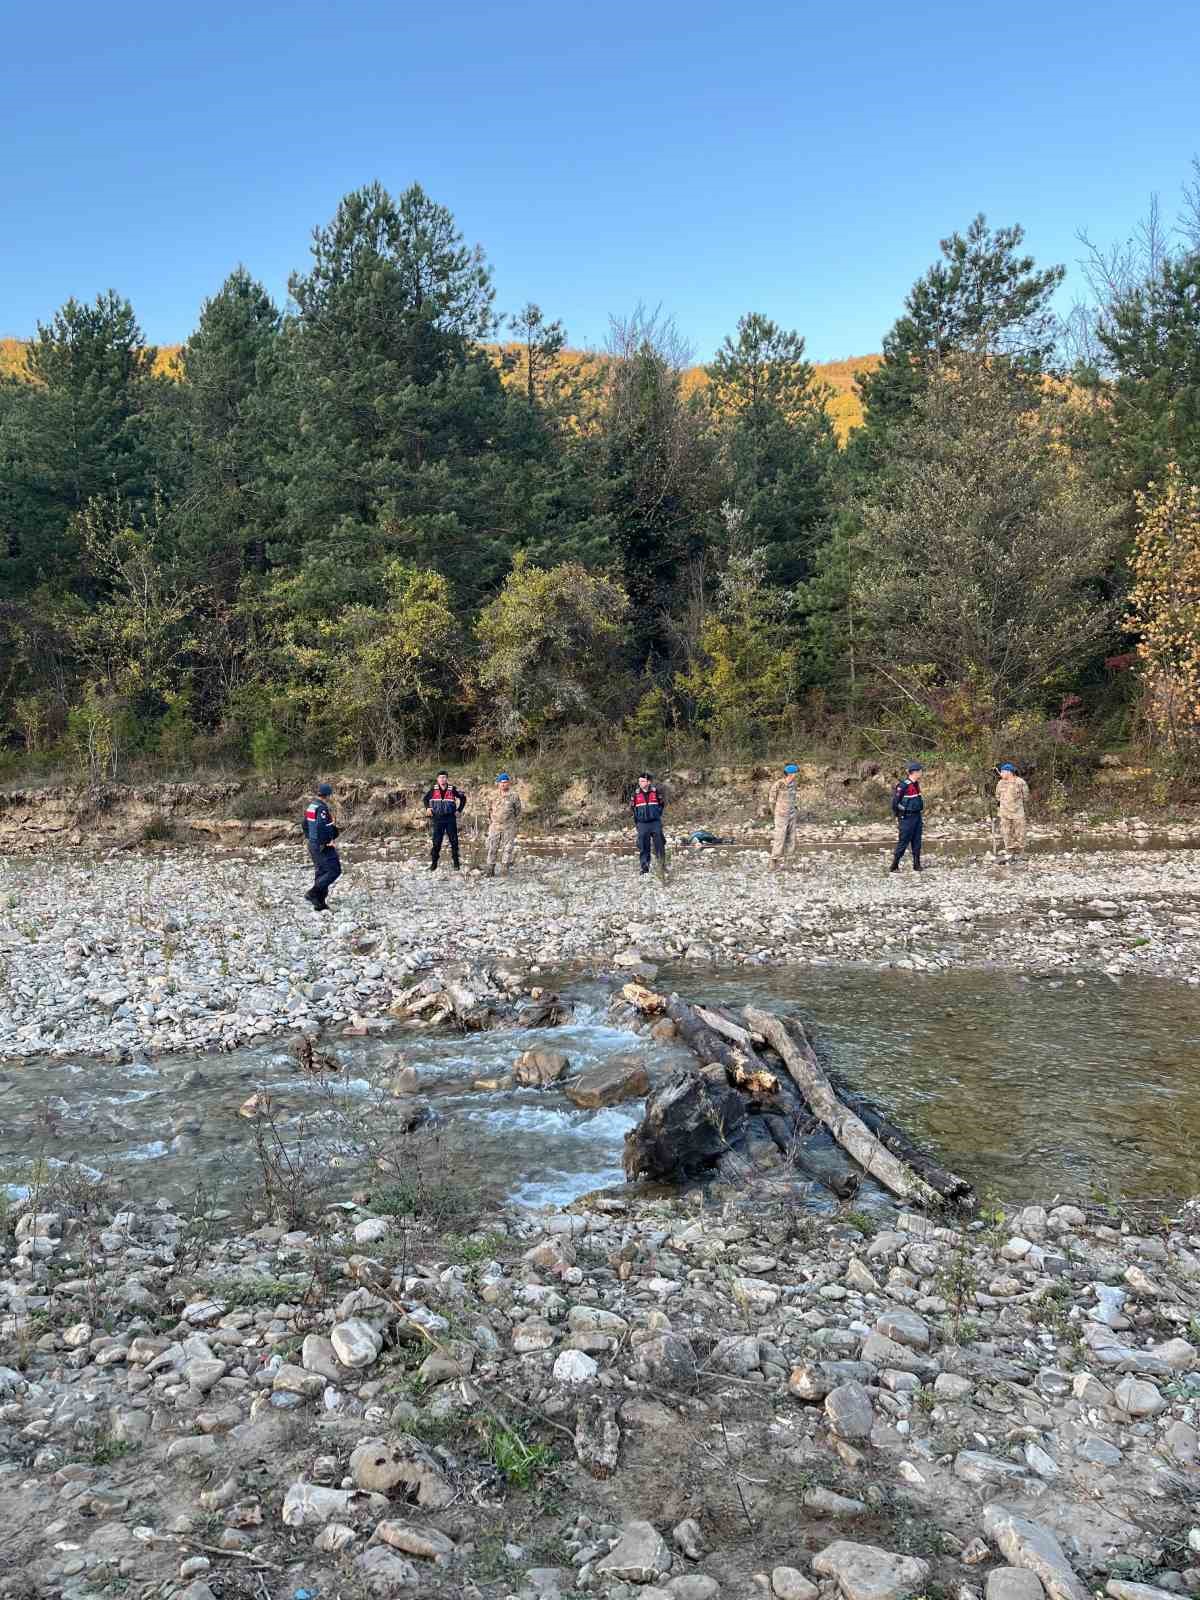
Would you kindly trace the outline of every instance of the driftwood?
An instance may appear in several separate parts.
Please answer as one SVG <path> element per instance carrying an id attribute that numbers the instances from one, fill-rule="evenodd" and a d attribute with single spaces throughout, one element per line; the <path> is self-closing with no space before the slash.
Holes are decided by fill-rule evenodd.
<path id="1" fill-rule="evenodd" d="M 417 982 L 395 999 L 389 1009 L 391 1014 L 428 1027 L 448 1026 L 464 1033 L 519 1027 L 523 1029 L 558 1026 L 572 1017 L 572 1005 L 555 994 L 543 995 L 539 1000 L 517 1005 L 507 987 L 500 984 L 491 968 L 467 961 L 449 969 L 441 976 L 430 976 Z"/>
<path id="2" fill-rule="evenodd" d="M 742 1030 L 736 1030 L 741 1037 L 735 1042 L 710 1025 L 707 1017 L 675 995 L 663 996 L 635 983 L 629 983 L 622 991 L 625 998 L 642 1014 L 665 1016 L 673 1022 L 681 1038 L 703 1066 L 716 1063 L 723 1067 L 734 1084 L 748 1093 L 760 1097 L 778 1097 L 783 1086 L 778 1074 L 770 1070 L 757 1056 L 748 1035 Z"/>
<path id="3" fill-rule="evenodd" d="M 633 981 L 623 987 L 623 998 L 642 1015 L 669 1017 L 700 1063 L 700 1073 L 682 1074 L 684 1079 L 702 1080 L 705 1090 L 696 1089 L 689 1100 L 674 1077 L 648 1098 L 644 1120 L 626 1136 L 625 1165 L 628 1174 L 662 1177 L 681 1174 L 690 1176 L 709 1168 L 730 1183 L 744 1182 L 755 1167 L 743 1148 L 757 1138 L 776 1161 L 775 1150 L 808 1179 L 845 1199 L 857 1185 L 853 1176 L 818 1171 L 805 1159 L 801 1139 L 817 1125 L 789 1078 L 769 1068 L 758 1055 L 749 1031 L 719 1014 L 689 1005 L 674 994 L 667 997 Z M 722 1112 L 723 1142 L 713 1139 L 712 1100 L 716 1086 L 733 1093 L 741 1109 L 737 1116 Z M 732 1103 L 723 1093 L 720 1104 L 726 1108 Z"/>
<path id="4" fill-rule="evenodd" d="M 828 1079 L 839 1100 L 855 1113 L 872 1134 L 889 1150 L 929 1184 L 945 1200 L 964 1205 L 974 1204 L 975 1194 L 971 1184 L 936 1161 L 918 1146 L 872 1102 L 852 1089 L 834 1073 L 828 1073 Z M 799 1019 L 789 1018 L 782 1020 L 797 1047 L 819 1066 L 818 1058 Z"/>
<path id="5" fill-rule="evenodd" d="M 803 1050 L 778 1018 L 753 1007 L 746 1007 L 743 1014 L 751 1027 L 762 1035 L 781 1058 L 807 1102 L 839 1143 L 864 1170 L 900 1199 L 924 1205 L 935 1204 L 941 1199 L 936 1190 L 881 1143 L 855 1114 L 839 1100 L 811 1049 Z"/>
<path id="6" fill-rule="evenodd" d="M 817 1170 L 804 1149 L 804 1140 L 823 1124 L 846 1157 L 902 1200 L 927 1207 L 943 1200 L 968 1203 L 973 1197 L 970 1186 L 922 1152 L 877 1108 L 828 1077 L 800 1024 L 748 1006 L 736 1019 L 718 1008 L 694 1005 L 631 981 L 621 990 L 624 1001 L 643 1017 L 668 1017 L 699 1063 L 699 1070 L 677 1072 L 648 1097 L 643 1121 L 626 1135 L 625 1168 L 628 1176 L 663 1178 L 711 1171 L 735 1184 L 781 1161 L 845 1199 L 857 1189 L 861 1175 L 848 1166 L 842 1173 Z M 775 1070 L 776 1056 L 786 1072 Z"/>

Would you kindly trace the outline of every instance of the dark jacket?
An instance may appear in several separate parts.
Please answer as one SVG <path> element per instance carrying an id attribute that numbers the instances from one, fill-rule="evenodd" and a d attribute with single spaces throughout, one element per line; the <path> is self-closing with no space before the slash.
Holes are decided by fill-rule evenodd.
<path id="1" fill-rule="evenodd" d="M 892 795 L 892 812 L 896 817 L 901 818 L 919 815 L 923 810 L 923 801 L 919 781 L 914 778 L 907 778 L 899 781 L 894 787 Z"/>
<path id="2" fill-rule="evenodd" d="M 660 821 L 666 804 L 665 794 L 657 785 L 651 784 L 649 788 L 644 790 L 640 787 L 635 791 L 632 801 L 634 818 L 637 823 L 647 823 Z"/>
<path id="3" fill-rule="evenodd" d="M 308 803 L 300 826 L 305 839 L 309 844 L 318 848 L 324 848 L 333 842 L 339 835 L 340 830 L 334 825 L 332 813 L 324 800 L 318 797 Z"/>
<path id="4" fill-rule="evenodd" d="M 449 816 L 459 814 L 465 807 L 467 795 L 452 785 L 445 788 L 438 788 L 435 784 L 424 796 L 423 804 L 432 816 Z"/>

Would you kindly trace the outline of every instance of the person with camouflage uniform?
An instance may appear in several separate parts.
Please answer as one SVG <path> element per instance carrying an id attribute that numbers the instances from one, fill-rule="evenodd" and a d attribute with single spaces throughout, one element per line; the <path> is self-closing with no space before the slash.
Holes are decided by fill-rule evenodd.
<path id="1" fill-rule="evenodd" d="M 487 839 L 486 876 L 495 877 L 497 860 L 507 875 L 511 867 L 522 806 L 519 796 L 512 788 L 510 775 L 503 771 L 497 778 L 495 791 L 491 799 Z"/>
<path id="2" fill-rule="evenodd" d="M 1002 841 L 1006 856 L 1024 852 L 1026 840 L 1026 824 L 1025 807 L 1029 794 L 1028 783 L 1017 775 L 1014 764 L 1005 762 L 998 769 L 999 776 L 996 792 Z"/>
<path id="3" fill-rule="evenodd" d="M 794 853 L 797 842 L 796 830 L 798 817 L 796 800 L 797 766 L 789 762 L 784 769 L 784 776 L 772 784 L 768 797 L 773 811 L 774 827 L 771 851 L 771 868 L 776 871 L 782 864 L 786 852 Z"/>

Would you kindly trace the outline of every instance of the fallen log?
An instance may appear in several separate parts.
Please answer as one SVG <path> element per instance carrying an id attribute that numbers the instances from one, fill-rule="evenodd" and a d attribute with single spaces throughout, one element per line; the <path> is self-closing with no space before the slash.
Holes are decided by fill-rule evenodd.
<path id="1" fill-rule="evenodd" d="M 947 1201 L 963 1205 L 972 1205 L 976 1197 L 971 1184 L 939 1163 L 919 1147 L 871 1101 L 850 1088 L 835 1074 L 829 1073 L 829 1081 L 838 1099 L 852 1111 L 881 1143 L 922 1178 Z M 816 1062 L 816 1054 L 799 1019 L 784 1019 L 784 1024 L 800 1049 Z"/>
<path id="2" fill-rule="evenodd" d="M 623 988 L 623 998 L 643 1015 L 667 1016 L 674 1022 L 680 1036 L 696 1056 L 708 1083 L 718 1082 L 716 1074 L 703 1069 L 718 1068 L 727 1084 L 747 1098 L 742 1103 L 742 1117 L 755 1116 L 754 1121 L 739 1121 L 736 1137 L 763 1137 L 803 1176 L 844 1199 L 858 1186 L 853 1175 L 818 1172 L 804 1157 L 800 1139 L 817 1125 L 790 1079 L 770 1070 L 758 1055 L 749 1032 L 721 1015 L 688 1005 L 675 994 L 665 996 L 633 981 Z M 713 1166 L 721 1179 L 734 1183 L 746 1180 L 754 1170 L 752 1162 L 732 1147 L 714 1155 L 708 1133 L 673 1103 L 657 1113 L 670 1123 L 669 1135 L 648 1127 L 646 1149 L 630 1156 L 631 1141 L 650 1118 L 655 1097 L 651 1095 L 643 1124 L 626 1138 L 626 1171 L 632 1158 L 641 1174 L 666 1177 L 671 1171 L 664 1165 L 670 1152 L 676 1171 L 690 1175 Z M 700 1131 L 694 1150 L 687 1143 Z"/>
<path id="3" fill-rule="evenodd" d="M 625 998 L 643 1014 L 667 1016 L 675 1025 L 680 1037 L 703 1066 L 716 1063 L 724 1067 L 732 1082 L 747 1093 L 759 1098 L 779 1096 L 782 1086 L 780 1078 L 759 1059 L 747 1034 L 740 1030 L 744 1042 L 732 1043 L 715 1030 L 700 1016 L 699 1009 L 685 1002 L 676 994 L 665 996 L 631 982 L 622 991 Z"/>
<path id="4" fill-rule="evenodd" d="M 864 1170 L 900 1199 L 923 1205 L 937 1205 L 941 1199 L 936 1190 L 882 1144 L 855 1114 L 838 1099 L 810 1047 L 807 1052 L 801 1049 L 780 1020 L 769 1013 L 747 1006 L 743 1013 L 751 1029 L 761 1034 L 780 1057 L 807 1103 L 841 1145 Z"/>
<path id="5" fill-rule="evenodd" d="M 841 1173 L 820 1170 L 809 1160 L 802 1143 L 803 1138 L 819 1124 L 816 1118 L 808 1117 L 799 1122 L 776 1113 L 763 1113 L 762 1121 L 778 1150 L 788 1164 L 813 1183 L 829 1189 L 838 1199 L 847 1200 L 857 1192 L 859 1181 L 856 1175 L 849 1171 Z"/>
<path id="6" fill-rule="evenodd" d="M 753 1049 L 761 1040 L 719 1011 L 698 1004 L 693 1008 L 700 1020 L 713 1031 L 743 1049 Z"/>

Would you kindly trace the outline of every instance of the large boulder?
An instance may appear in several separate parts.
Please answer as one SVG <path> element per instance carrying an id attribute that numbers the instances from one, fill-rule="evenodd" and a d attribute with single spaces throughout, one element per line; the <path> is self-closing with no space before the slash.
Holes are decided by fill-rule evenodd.
<path id="1" fill-rule="evenodd" d="M 545 1087 L 558 1081 L 566 1074 L 570 1066 L 569 1058 L 562 1052 L 544 1049 L 535 1049 L 522 1052 L 514 1062 L 514 1077 L 517 1084 L 526 1087 Z"/>
<path id="2" fill-rule="evenodd" d="M 649 1093 L 649 1080 L 644 1064 L 634 1057 L 618 1056 L 600 1065 L 587 1069 L 565 1086 L 566 1097 L 575 1105 L 584 1109 L 596 1109 L 613 1105 L 626 1100 L 642 1098 Z"/>
<path id="3" fill-rule="evenodd" d="M 710 1073 L 681 1069 L 674 1073 L 648 1096 L 642 1121 L 626 1135 L 623 1162 L 627 1178 L 676 1178 L 700 1173 L 726 1153 L 741 1138 L 747 1113 L 745 1099 L 726 1082 L 723 1069 Z"/>
<path id="4" fill-rule="evenodd" d="M 835 1578 L 845 1600 L 903 1600 L 922 1591 L 930 1574 L 929 1564 L 920 1558 L 891 1554 L 875 1547 L 848 1541 L 837 1541 L 818 1554 L 813 1561 L 813 1569 L 818 1575 Z"/>
<path id="5" fill-rule="evenodd" d="M 627 1523 L 623 1528 L 620 1539 L 610 1554 L 597 1564 L 596 1570 L 605 1577 L 637 1584 L 652 1584 L 670 1571 L 672 1558 L 668 1546 L 651 1523 L 638 1520 Z"/>
<path id="6" fill-rule="evenodd" d="M 455 1493 L 443 1470 L 431 1453 L 410 1436 L 402 1434 L 389 1441 L 373 1438 L 363 1440 L 350 1455 L 350 1473 L 358 1488 L 386 1495 L 398 1494 L 424 1507 L 443 1508 L 453 1503 Z"/>

